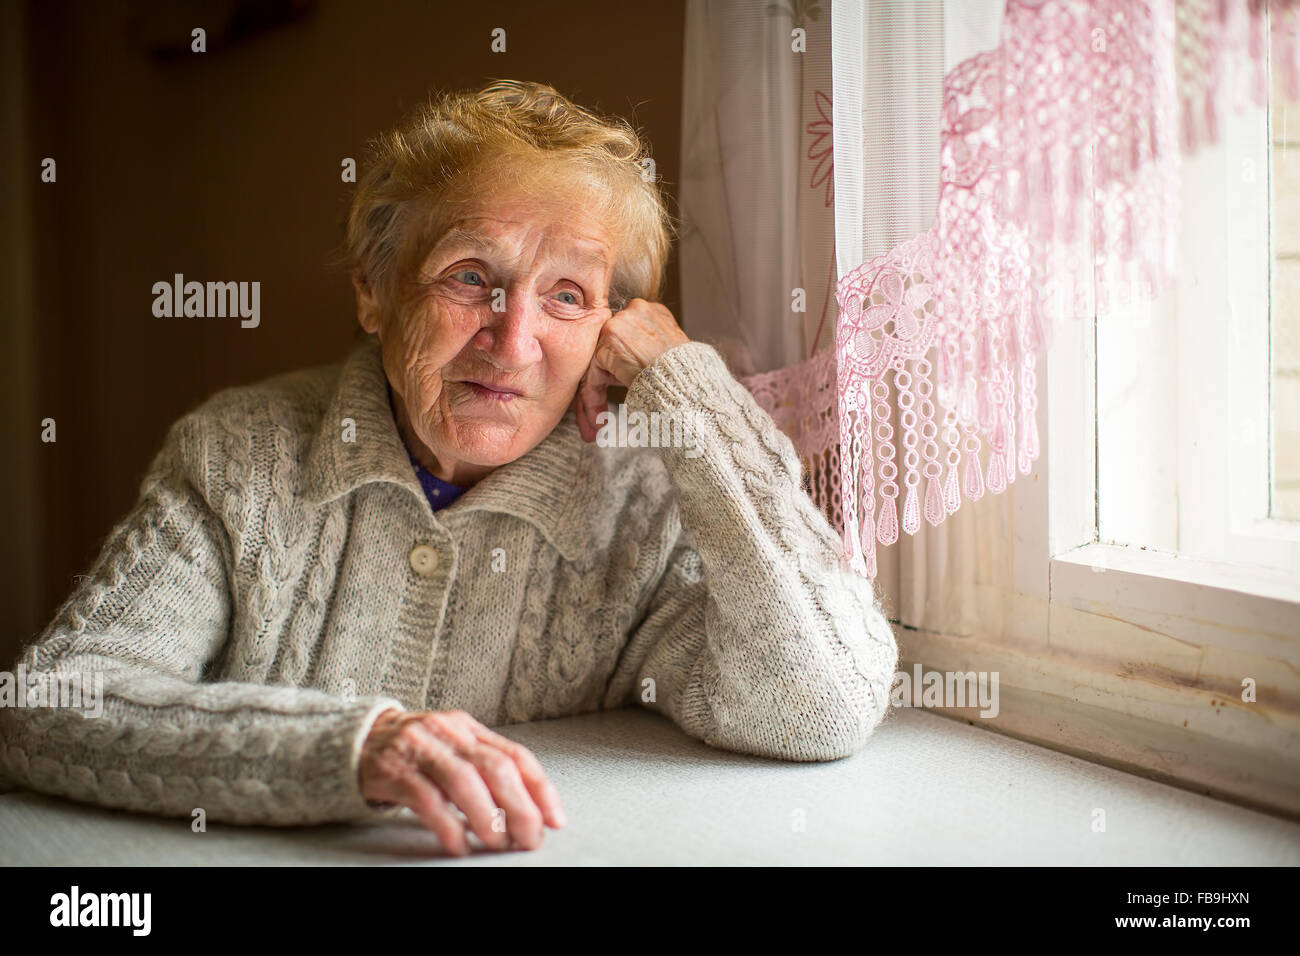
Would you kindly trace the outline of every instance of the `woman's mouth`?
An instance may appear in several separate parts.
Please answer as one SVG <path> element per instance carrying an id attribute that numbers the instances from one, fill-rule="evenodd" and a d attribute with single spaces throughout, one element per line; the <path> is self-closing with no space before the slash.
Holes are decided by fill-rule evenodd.
<path id="1" fill-rule="evenodd" d="M 473 380 L 465 380 L 460 383 L 465 385 L 477 396 L 485 400 L 497 402 L 509 402 L 522 396 L 522 392 L 499 385 L 495 386 Z"/>

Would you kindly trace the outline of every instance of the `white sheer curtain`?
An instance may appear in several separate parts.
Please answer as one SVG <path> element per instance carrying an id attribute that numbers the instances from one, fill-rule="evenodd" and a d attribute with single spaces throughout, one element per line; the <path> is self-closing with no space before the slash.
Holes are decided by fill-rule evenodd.
<path id="1" fill-rule="evenodd" d="M 839 528 L 839 442 L 833 345 L 838 313 L 834 285 L 846 271 L 930 227 L 937 203 L 943 78 L 952 63 L 998 43 L 1002 5 L 994 0 L 883 0 L 826 5 L 800 0 L 769 4 L 750 0 L 698 0 L 687 7 L 684 86 L 680 253 L 684 328 L 692 337 L 713 343 L 793 440 L 807 467 L 809 490 Z M 926 535 L 908 536 L 879 554 L 879 591 L 891 617 L 909 626 L 967 635 L 998 622 L 1011 578 L 1008 533 L 1013 496 L 986 496 Z M 801 313 L 795 290 L 803 290 Z"/>
<path id="2" fill-rule="evenodd" d="M 688 334 L 718 346 L 736 375 L 744 376 L 792 367 L 832 344 L 836 321 L 831 116 L 831 59 L 829 10 L 814 2 L 763 3 L 750 0 L 698 0 L 687 5 L 684 80 L 680 255 L 683 297 L 683 324 Z M 795 301 L 796 289 L 803 289 L 803 302 Z"/>
<path id="3" fill-rule="evenodd" d="M 832 4 L 834 129 L 836 164 L 836 232 L 839 275 L 844 276 L 863 263 L 932 228 L 938 201 L 944 78 L 955 64 L 1000 44 L 1003 0 L 838 0 Z M 985 495 L 919 535 L 902 534 L 895 545 L 877 552 L 877 575 L 890 616 L 903 625 L 957 636 L 1002 632 L 1013 589 L 1012 515 L 1015 511 L 1014 484 L 1002 495 Z M 891 416 L 896 434 L 900 433 L 897 407 Z"/>
<path id="4" fill-rule="evenodd" d="M 807 488 L 837 528 L 842 527 L 837 505 L 839 448 L 833 346 L 837 321 L 829 10 L 814 0 L 763 3 L 750 0 L 699 0 L 687 6 L 684 89 L 680 256 L 683 294 L 683 326 L 690 336 L 717 345 L 733 370 L 791 438 L 804 463 Z"/>

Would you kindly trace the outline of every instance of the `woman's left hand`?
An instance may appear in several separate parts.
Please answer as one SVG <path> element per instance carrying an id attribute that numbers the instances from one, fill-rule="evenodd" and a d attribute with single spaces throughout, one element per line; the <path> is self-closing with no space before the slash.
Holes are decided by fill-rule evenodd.
<path id="1" fill-rule="evenodd" d="M 634 297 L 621 311 L 612 315 L 602 328 L 592 360 L 575 396 L 574 407 L 581 433 L 586 441 L 594 441 L 599 428 L 595 418 L 603 411 L 607 411 L 606 388 L 615 385 L 630 386 L 638 374 L 671 348 L 691 341 L 678 325 L 670 310 L 661 304 Z"/>

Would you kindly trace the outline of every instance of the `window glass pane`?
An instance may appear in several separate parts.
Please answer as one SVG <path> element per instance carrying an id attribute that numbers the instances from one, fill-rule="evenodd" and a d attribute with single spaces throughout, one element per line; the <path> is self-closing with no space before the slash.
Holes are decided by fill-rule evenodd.
<path id="1" fill-rule="evenodd" d="M 1270 111 L 1272 166 L 1271 187 L 1270 245 L 1272 253 L 1270 319 L 1270 387 L 1269 398 L 1271 423 L 1270 516 L 1300 521 L 1300 107 L 1286 100 L 1280 71 L 1274 71 Z"/>

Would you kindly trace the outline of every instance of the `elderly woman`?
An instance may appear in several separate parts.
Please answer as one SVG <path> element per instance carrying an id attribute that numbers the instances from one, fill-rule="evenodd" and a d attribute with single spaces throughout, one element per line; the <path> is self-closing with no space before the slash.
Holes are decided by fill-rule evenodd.
<path id="1" fill-rule="evenodd" d="M 346 230 L 359 322 L 369 336 L 340 366 L 303 371 L 219 394 L 175 424 L 143 483 L 137 506 L 109 538 L 96 565 L 21 661 L 29 675 L 102 674 L 102 717 L 54 707 L 0 708 L 0 768 L 19 785 L 108 806 L 218 821 L 286 825 L 364 819 L 412 810 L 452 854 L 468 853 L 470 833 L 490 848 L 533 847 L 565 820 L 559 796 L 531 752 L 486 727 L 636 704 L 667 715 L 688 735 L 720 748 L 787 760 L 833 760 L 860 749 L 886 710 L 897 650 L 870 583 L 843 569 L 838 538 L 803 490 L 794 448 L 709 345 L 689 340 L 657 297 L 670 240 L 658 187 L 642 178 L 642 143 L 626 123 L 600 118 L 540 84 L 498 81 L 476 92 L 441 96 L 373 145 L 372 162 L 356 190 Z M 597 440 L 609 385 L 627 386 L 626 412 L 674 418 L 678 440 L 644 448 Z"/>

